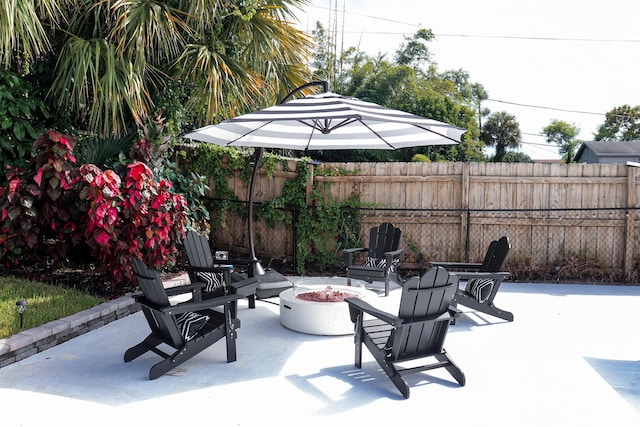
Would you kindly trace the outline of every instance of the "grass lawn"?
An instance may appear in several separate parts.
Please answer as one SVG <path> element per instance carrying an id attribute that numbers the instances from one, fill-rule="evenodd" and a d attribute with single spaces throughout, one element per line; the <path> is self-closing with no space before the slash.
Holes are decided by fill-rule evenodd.
<path id="1" fill-rule="evenodd" d="M 0 339 L 20 332 L 20 317 L 17 310 L 16 301 L 27 300 L 27 307 L 23 317 L 23 330 L 35 327 L 67 316 L 95 306 L 103 302 L 104 300 L 85 292 L 59 286 L 55 286 L 11 277 L 0 277 Z"/>

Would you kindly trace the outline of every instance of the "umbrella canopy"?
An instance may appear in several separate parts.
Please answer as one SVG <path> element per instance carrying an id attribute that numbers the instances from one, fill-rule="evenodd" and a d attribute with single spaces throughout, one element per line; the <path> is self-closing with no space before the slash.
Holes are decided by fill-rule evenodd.
<path id="1" fill-rule="evenodd" d="M 287 149 L 302 151 L 352 149 L 395 149 L 419 146 L 457 144 L 465 130 L 451 125 L 357 99 L 329 92 L 327 82 L 311 82 L 294 90 L 280 104 L 230 119 L 217 124 L 204 127 L 185 134 L 184 138 L 225 146 L 248 147 L 257 148 L 253 174 L 249 189 L 249 212 L 248 217 L 249 243 L 252 259 L 257 260 L 254 246 L 253 211 L 254 185 L 264 148 Z M 292 95 L 308 87 L 322 85 L 325 90 L 321 93 L 291 100 Z M 265 272 L 260 263 L 255 263 L 254 274 L 264 276 Z"/>
<path id="2" fill-rule="evenodd" d="M 420 146 L 451 144 L 459 143 L 461 137 L 465 130 L 445 123 L 330 92 L 325 92 L 296 99 L 237 117 L 187 133 L 183 137 L 224 146 L 234 146 L 300 150 L 381 149 L 396 149 Z"/>

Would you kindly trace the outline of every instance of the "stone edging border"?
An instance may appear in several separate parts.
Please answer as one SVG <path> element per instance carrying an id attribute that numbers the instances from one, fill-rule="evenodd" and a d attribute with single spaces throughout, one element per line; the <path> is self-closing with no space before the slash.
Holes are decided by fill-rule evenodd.
<path id="1" fill-rule="evenodd" d="M 139 306 L 129 293 L 119 298 L 105 302 L 94 307 L 74 314 L 19 333 L 0 340 L 0 368 L 19 361 L 83 334 L 99 328 L 114 321 L 139 311 Z M 173 280 L 165 283 L 166 287 L 175 286 L 189 282 L 183 275 Z"/>
<path id="2" fill-rule="evenodd" d="M 0 368 L 9 365 L 74 338 L 138 311 L 139 307 L 131 296 L 131 293 L 122 297 L 103 303 L 95 307 L 79 312 L 67 317 L 49 322 L 45 324 L 19 333 L 0 340 Z"/>

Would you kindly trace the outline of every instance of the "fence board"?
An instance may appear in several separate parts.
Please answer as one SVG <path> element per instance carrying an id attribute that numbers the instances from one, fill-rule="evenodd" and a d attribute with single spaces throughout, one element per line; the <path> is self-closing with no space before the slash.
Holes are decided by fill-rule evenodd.
<path id="1" fill-rule="evenodd" d="M 528 260 L 535 264 L 554 264 L 571 255 L 597 259 L 608 268 L 622 270 L 629 276 L 640 255 L 639 220 L 636 212 L 640 203 L 640 188 L 635 168 L 628 179 L 630 165 L 459 163 L 326 163 L 317 166 L 313 185 L 324 197 L 339 201 L 358 196 L 361 202 L 375 205 L 377 210 L 363 213 L 361 223 L 364 240 L 370 227 L 386 220 L 393 222 L 404 230 L 407 260 L 418 263 L 436 259 L 480 261 L 490 241 L 504 234 L 509 235 L 512 243 L 511 259 Z M 256 228 L 257 251 L 276 256 L 293 256 L 292 225 L 281 224 L 272 229 L 261 223 Z M 271 180 L 262 172 L 258 178 L 256 200 L 260 201 L 279 196 L 286 181 L 295 175 L 295 164 L 291 164 L 288 172 L 278 170 Z M 229 219 L 227 227 L 239 230 L 214 230 L 216 241 L 229 248 L 240 249 L 246 241 L 246 219 Z M 247 184 L 233 176 L 228 183 L 240 200 L 247 200 Z M 466 241 L 470 252 L 465 254 Z"/>

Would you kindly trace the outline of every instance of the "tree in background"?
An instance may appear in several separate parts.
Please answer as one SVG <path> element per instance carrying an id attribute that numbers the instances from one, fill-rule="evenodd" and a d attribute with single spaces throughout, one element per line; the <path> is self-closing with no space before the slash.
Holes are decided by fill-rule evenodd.
<path id="1" fill-rule="evenodd" d="M 417 147 L 395 151 L 357 150 L 349 150 L 318 152 L 313 153 L 314 158 L 324 161 L 410 161 L 417 154 L 425 155 L 433 161 L 464 161 L 485 160 L 482 150 L 482 143 L 478 140 L 479 132 L 475 115 L 474 101 L 468 74 L 457 75 L 455 81 L 446 75 L 438 75 L 436 64 L 431 62 L 431 56 L 425 43 L 433 39 L 433 34 L 428 30 L 420 30 L 412 37 L 406 37 L 404 42 L 395 53 L 395 61 L 388 61 L 383 54 L 373 57 L 365 55 L 352 48 L 346 50 L 341 57 L 342 67 L 331 83 L 332 91 L 407 112 L 441 121 L 467 129 L 462 144 L 450 146 Z M 326 52 L 332 50 L 324 48 L 316 52 L 316 64 L 326 64 Z M 318 79 L 333 74 L 322 67 L 317 67 Z M 316 40 L 316 45 L 327 46 L 326 40 Z M 323 33 L 318 31 L 313 34 L 319 38 Z M 461 86 L 465 88 L 465 93 L 460 91 Z"/>
<path id="2" fill-rule="evenodd" d="M 487 116 L 491 111 L 487 108 L 482 108 L 482 102 L 488 99 L 488 94 L 484 88 L 480 83 L 471 83 L 469 73 L 461 69 L 456 70 L 447 70 L 440 74 L 440 77 L 453 83 L 461 96 L 465 100 L 473 107 L 477 114 L 478 123 L 478 127 L 482 128 L 482 118 Z"/>
<path id="3" fill-rule="evenodd" d="M 573 161 L 577 150 L 577 146 L 582 142 L 576 138 L 581 130 L 574 124 L 570 124 L 563 121 L 554 119 L 542 131 L 546 138 L 547 143 L 554 143 L 559 147 L 559 151 L 562 156 L 562 160 L 567 164 Z"/>
<path id="4" fill-rule="evenodd" d="M 509 148 L 517 148 L 521 142 L 521 134 L 519 124 L 513 114 L 502 111 L 490 114 L 482 128 L 480 135 L 480 139 L 488 146 L 495 146 L 495 151 L 494 162 L 502 162 L 505 155 Z"/>
<path id="5" fill-rule="evenodd" d="M 407 65 L 415 68 L 419 68 L 426 63 L 431 63 L 431 54 L 426 44 L 425 43 L 432 41 L 436 38 L 430 29 L 420 29 L 411 37 L 405 37 L 405 42 L 401 44 L 395 53 L 395 63 L 399 65 Z"/>
<path id="6" fill-rule="evenodd" d="M 625 105 L 617 107 L 606 113 L 605 122 L 599 127 L 594 140 L 611 141 L 623 141 L 640 140 L 640 106 L 633 106 Z"/>
<path id="7" fill-rule="evenodd" d="M 533 161 L 529 155 L 525 153 L 517 151 L 507 151 L 503 157 L 502 160 L 503 163 L 532 163 Z"/>

